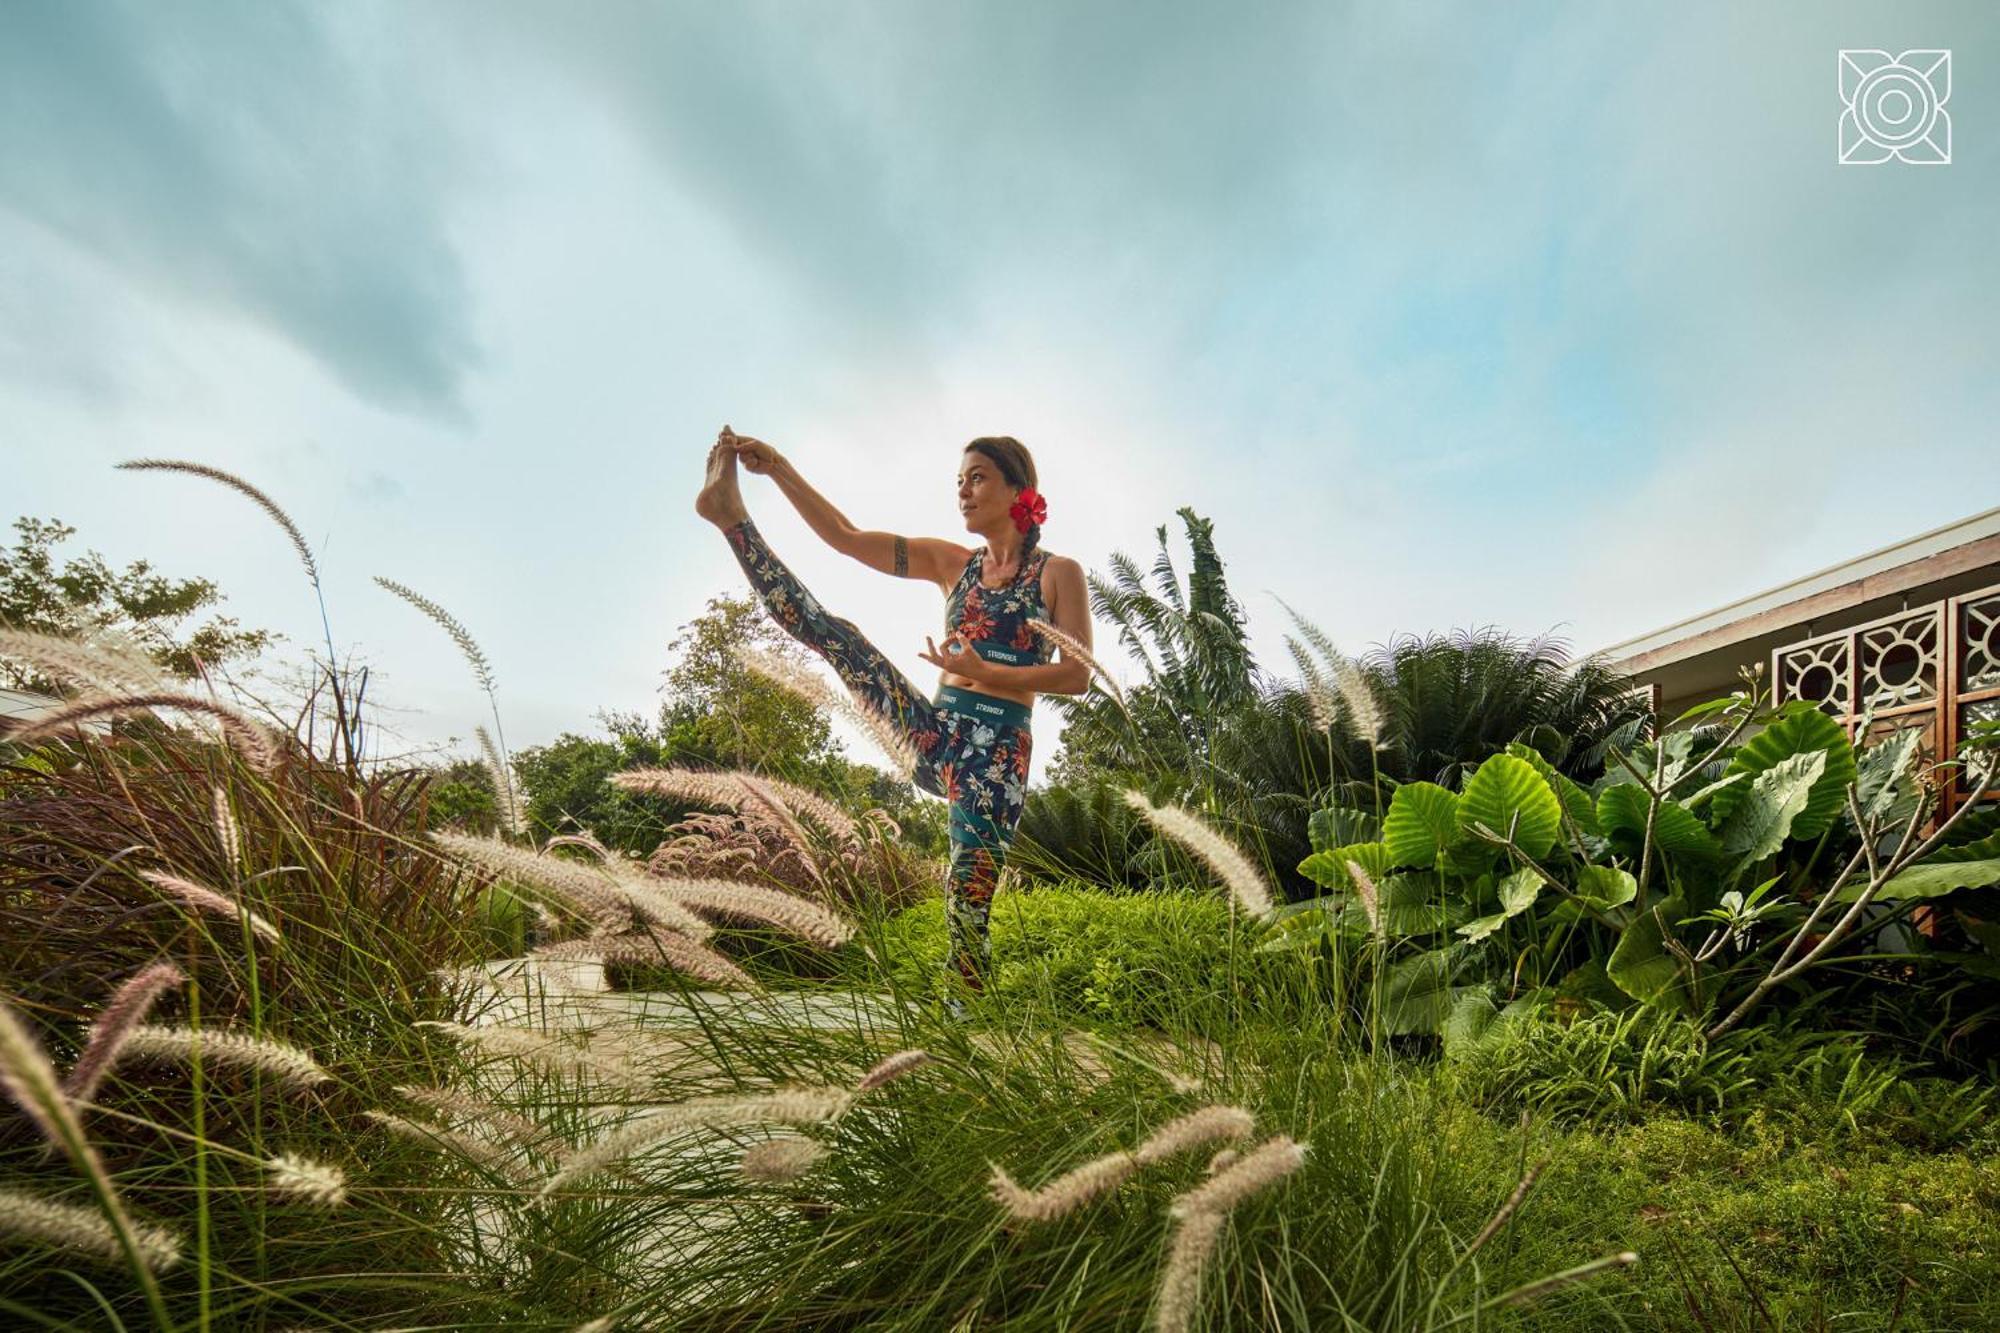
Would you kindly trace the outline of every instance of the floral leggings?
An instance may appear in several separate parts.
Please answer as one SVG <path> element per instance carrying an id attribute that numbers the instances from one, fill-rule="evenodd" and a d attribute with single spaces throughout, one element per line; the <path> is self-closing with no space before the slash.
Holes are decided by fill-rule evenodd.
<path id="1" fill-rule="evenodd" d="M 950 801 L 950 849 L 945 885 L 947 931 L 950 951 L 947 963 L 973 990 L 981 989 L 991 966 L 989 930 L 990 906 L 1001 868 L 1022 813 L 1031 751 L 1030 709 L 1019 702 L 943 684 L 935 700 L 923 698 L 911 681 L 847 620 L 830 615 L 768 547 L 750 518 L 723 530 L 741 566 L 770 614 L 787 632 L 825 658 L 856 698 L 899 725 L 920 755 L 914 777 L 919 788 Z"/>

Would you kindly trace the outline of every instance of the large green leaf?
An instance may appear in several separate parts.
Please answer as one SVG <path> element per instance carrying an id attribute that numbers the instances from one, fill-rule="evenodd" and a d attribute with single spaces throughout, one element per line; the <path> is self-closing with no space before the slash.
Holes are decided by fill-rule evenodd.
<path id="1" fill-rule="evenodd" d="M 1629 872 L 1612 867 L 1592 865 L 1583 867 L 1578 871 L 1577 881 L 1573 891 L 1577 898 L 1602 911 L 1608 911 L 1633 901 L 1637 894 L 1637 882 Z"/>
<path id="2" fill-rule="evenodd" d="M 1373 813 L 1351 807 L 1335 805 L 1316 810 L 1308 818 L 1308 832 L 1311 849 L 1315 852 L 1330 850 L 1344 845 L 1379 840 L 1378 821 Z"/>
<path id="3" fill-rule="evenodd" d="M 1938 897 L 1961 890 L 1981 888 L 2000 883 L 2000 858 L 1984 860 L 1941 863 L 1933 860 L 1901 872 L 1885 883 L 1876 895 L 1876 900 L 1920 900 Z M 1865 880 L 1850 880 L 1837 893 L 1839 901 L 1853 901 L 1865 887 Z"/>
<path id="4" fill-rule="evenodd" d="M 1480 917 L 1458 928 L 1457 933 L 1471 942 L 1478 942 L 1495 933 L 1505 921 L 1526 911 L 1533 905 L 1544 883 L 1542 876 L 1533 869 L 1523 868 L 1507 876 L 1497 888 L 1501 909 L 1499 913 Z"/>
<path id="5" fill-rule="evenodd" d="M 1727 768 L 1727 773 L 1761 774 L 1794 756 L 1817 752 L 1827 757 L 1803 809 L 1791 823 L 1789 836 L 1803 840 L 1817 839 L 1844 808 L 1846 787 L 1858 777 L 1854 752 L 1840 724 L 1804 700 L 1787 706 L 1764 730 L 1741 746 Z M 1735 784 L 1717 791 L 1713 799 L 1713 817 L 1718 828 L 1727 824 L 1754 790 L 1754 782 Z"/>
<path id="6" fill-rule="evenodd" d="M 1383 1027 L 1391 1035 L 1440 1032 L 1458 995 L 1451 983 L 1460 962 L 1457 950 L 1448 948 L 1429 951 L 1402 960 L 1386 970 L 1380 994 Z"/>
<path id="7" fill-rule="evenodd" d="M 1504 752 L 1531 764 L 1557 795 L 1563 811 L 1585 837 L 1599 837 L 1602 833 L 1593 803 L 1588 793 L 1572 779 L 1558 771 L 1536 750 L 1518 742 L 1508 744 Z"/>
<path id="8" fill-rule="evenodd" d="M 1856 802 L 1864 818 L 1879 818 L 1887 815 L 1912 784 L 1904 780 L 1923 734 L 1921 727 L 1908 727 L 1864 750 L 1857 761 Z"/>
<path id="9" fill-rule="evenodd" d="M 1515 844 L 1528 856 L 1540 858 L 1553 846 L 1560 831 L 1561 807 L 1552 789 L 1531 764 L 1511 755 L 1497 754 L 1488 757 L 1465 784 L 1457 809 L 1460 830 L 1471 837 L 1474 825 L 1482 825 L 1493 833 L 1504 837 L 1512 829 Z"/>
<path id="10" fill-rule="evenodd" d="M 1433 868 L 1442 853 L 1458 840 L 1457 809 L 1460 797 L 1435 783 L 1419 781 L 1405 784 L 1397 789 L 1383 823 L 1382 840 L 1387 847 L 1392 865 Z"/>
<path id="11" fill-rule="evenodd" d="M 1313 853 L 1300 862 L 1297 871 L 1324 888 L 1350 890 L 1354 887 L 1346 865 L 1349 860 L 1358 862 L 1371 877 L 1378 879 L 1389 871 L 1388 849 L 1380 841 L 1347 845 Z"/>
<path id="12" fill-rule="evenodd" d="M 1447 894 L 1438 875 L 1426 872 L 1404 872 L 1387 876 L 1378 883 L 1382 930 L 1392 939 L 1436 933 L 1454 926 L 1464 919 L 1469 910 L 1463 901 Z"/>
<path id="13" fill-rule="evenodd" d="M 1643 788 L 1630 782 L 1604 788 L 1598 799 L 1598 819 L 1605 834 L 1626 854 L 1637 857 L 1644 841 L 1647 813 L 1651 798 Z M 1720 845 L 1696 815 L 1679 803 L 1670 800 L 1661 802 L 1653 824 L 1653 846 L 1669 856 L 1688 856 L 1712 860 L 1722 855 Z"/>
<path id="14" fill-rule="evenodd" d="M 1636 914 L 1621 935 L 1606 968 L 1609 978 L 1625 993 L 1644 1004 L 1692 1013 L 1693 1005 L 1688 993 L 1682 963 L 1664 947 L 1664 933 L 1684 916 L 1687 908 L 1679 897 L 1671 897 Z"/>
<path id="15" fill-rule="evenodd" d="M 1829 756 L 1824 751 L 1812 750 L 1785 757 L 1755 775 L 1743 799 L 1736 803 L 1721 832 L 1724 853 L 1751 864 L 1775 853 L 1789 836 L 1798 835 L 1814 789 L 1821 778 Z"/>

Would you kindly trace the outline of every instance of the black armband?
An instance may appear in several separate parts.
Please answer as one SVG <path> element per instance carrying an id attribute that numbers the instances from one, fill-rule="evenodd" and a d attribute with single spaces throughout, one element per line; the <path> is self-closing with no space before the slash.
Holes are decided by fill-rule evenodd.
<path id="1" fill-rule="evenodd" d="M 908 573 L 908 548 L 907 539 L 901 535 L 897 535 L 894 539 L 894 575 L 901 577 L 906 577 Z"/>

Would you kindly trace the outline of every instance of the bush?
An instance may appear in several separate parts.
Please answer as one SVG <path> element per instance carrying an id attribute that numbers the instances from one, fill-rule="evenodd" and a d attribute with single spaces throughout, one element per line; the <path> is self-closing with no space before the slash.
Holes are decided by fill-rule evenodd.
<path id="1" fill-rule="evenodd" d="M 1220 896 L 1173 893 L 1113 894 L 1081 887 L 1036 887 L 997 895 L 990 918 L 995 973 L 986 991 L 1003 1002 L 1037 1002 L 1081 1020 L 1120 1026 L 1180 1027 L 1214 1020 L 1227 1012 L 1233 965 L 1239 988 L 1275 971 L 1274 956 L 1253 954 L 1246 935 L 1239 938 L 1232 964 L 1232 905 Z M 891 977 L 899 988 L 920 995 L 936 994 L 942 983 L 947 939 L 941 898 L 898 913 L 886 922 L 884 943 Z"/>
<path id="2" fill-rule="evenodd" d="M 1995 1092 L 1990 1086 L 1938 1078 L 1914 1078 L 1909 1062 L 1872 1052 L 1857 1035 L 1775 1025 L 1739 1029 L 1711 1040 L 1695 1020 L 1637 1009 L 1622 1013 L 1598 1013 L 1567 1023 L 1532 1017 L 1504 1024 L 1487 1041 L 1455 1049 L 1449 1075 L 1463 1096 L 1487 1109 L 1524 1109 L 1574 1122 L 1638 1121 L 1665 1111 L 1703 1118 L 1721 1127 L 1740 1127 L 1756 1116 L 1805 1137 L 1873 1135 L 1928 1149 L 1995 1143 Z"/>

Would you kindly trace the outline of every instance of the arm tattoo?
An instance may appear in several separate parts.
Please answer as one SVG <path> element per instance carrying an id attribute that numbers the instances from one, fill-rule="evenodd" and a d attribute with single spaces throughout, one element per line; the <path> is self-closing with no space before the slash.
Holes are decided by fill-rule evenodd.
<path id="1" fill-rule="evenodd" d="M 907 539 L 901 535 L 897 535 L 894 540 L 894 574 L 899 577 L 906 577 L 908 573 L 908 546 Z"/>

